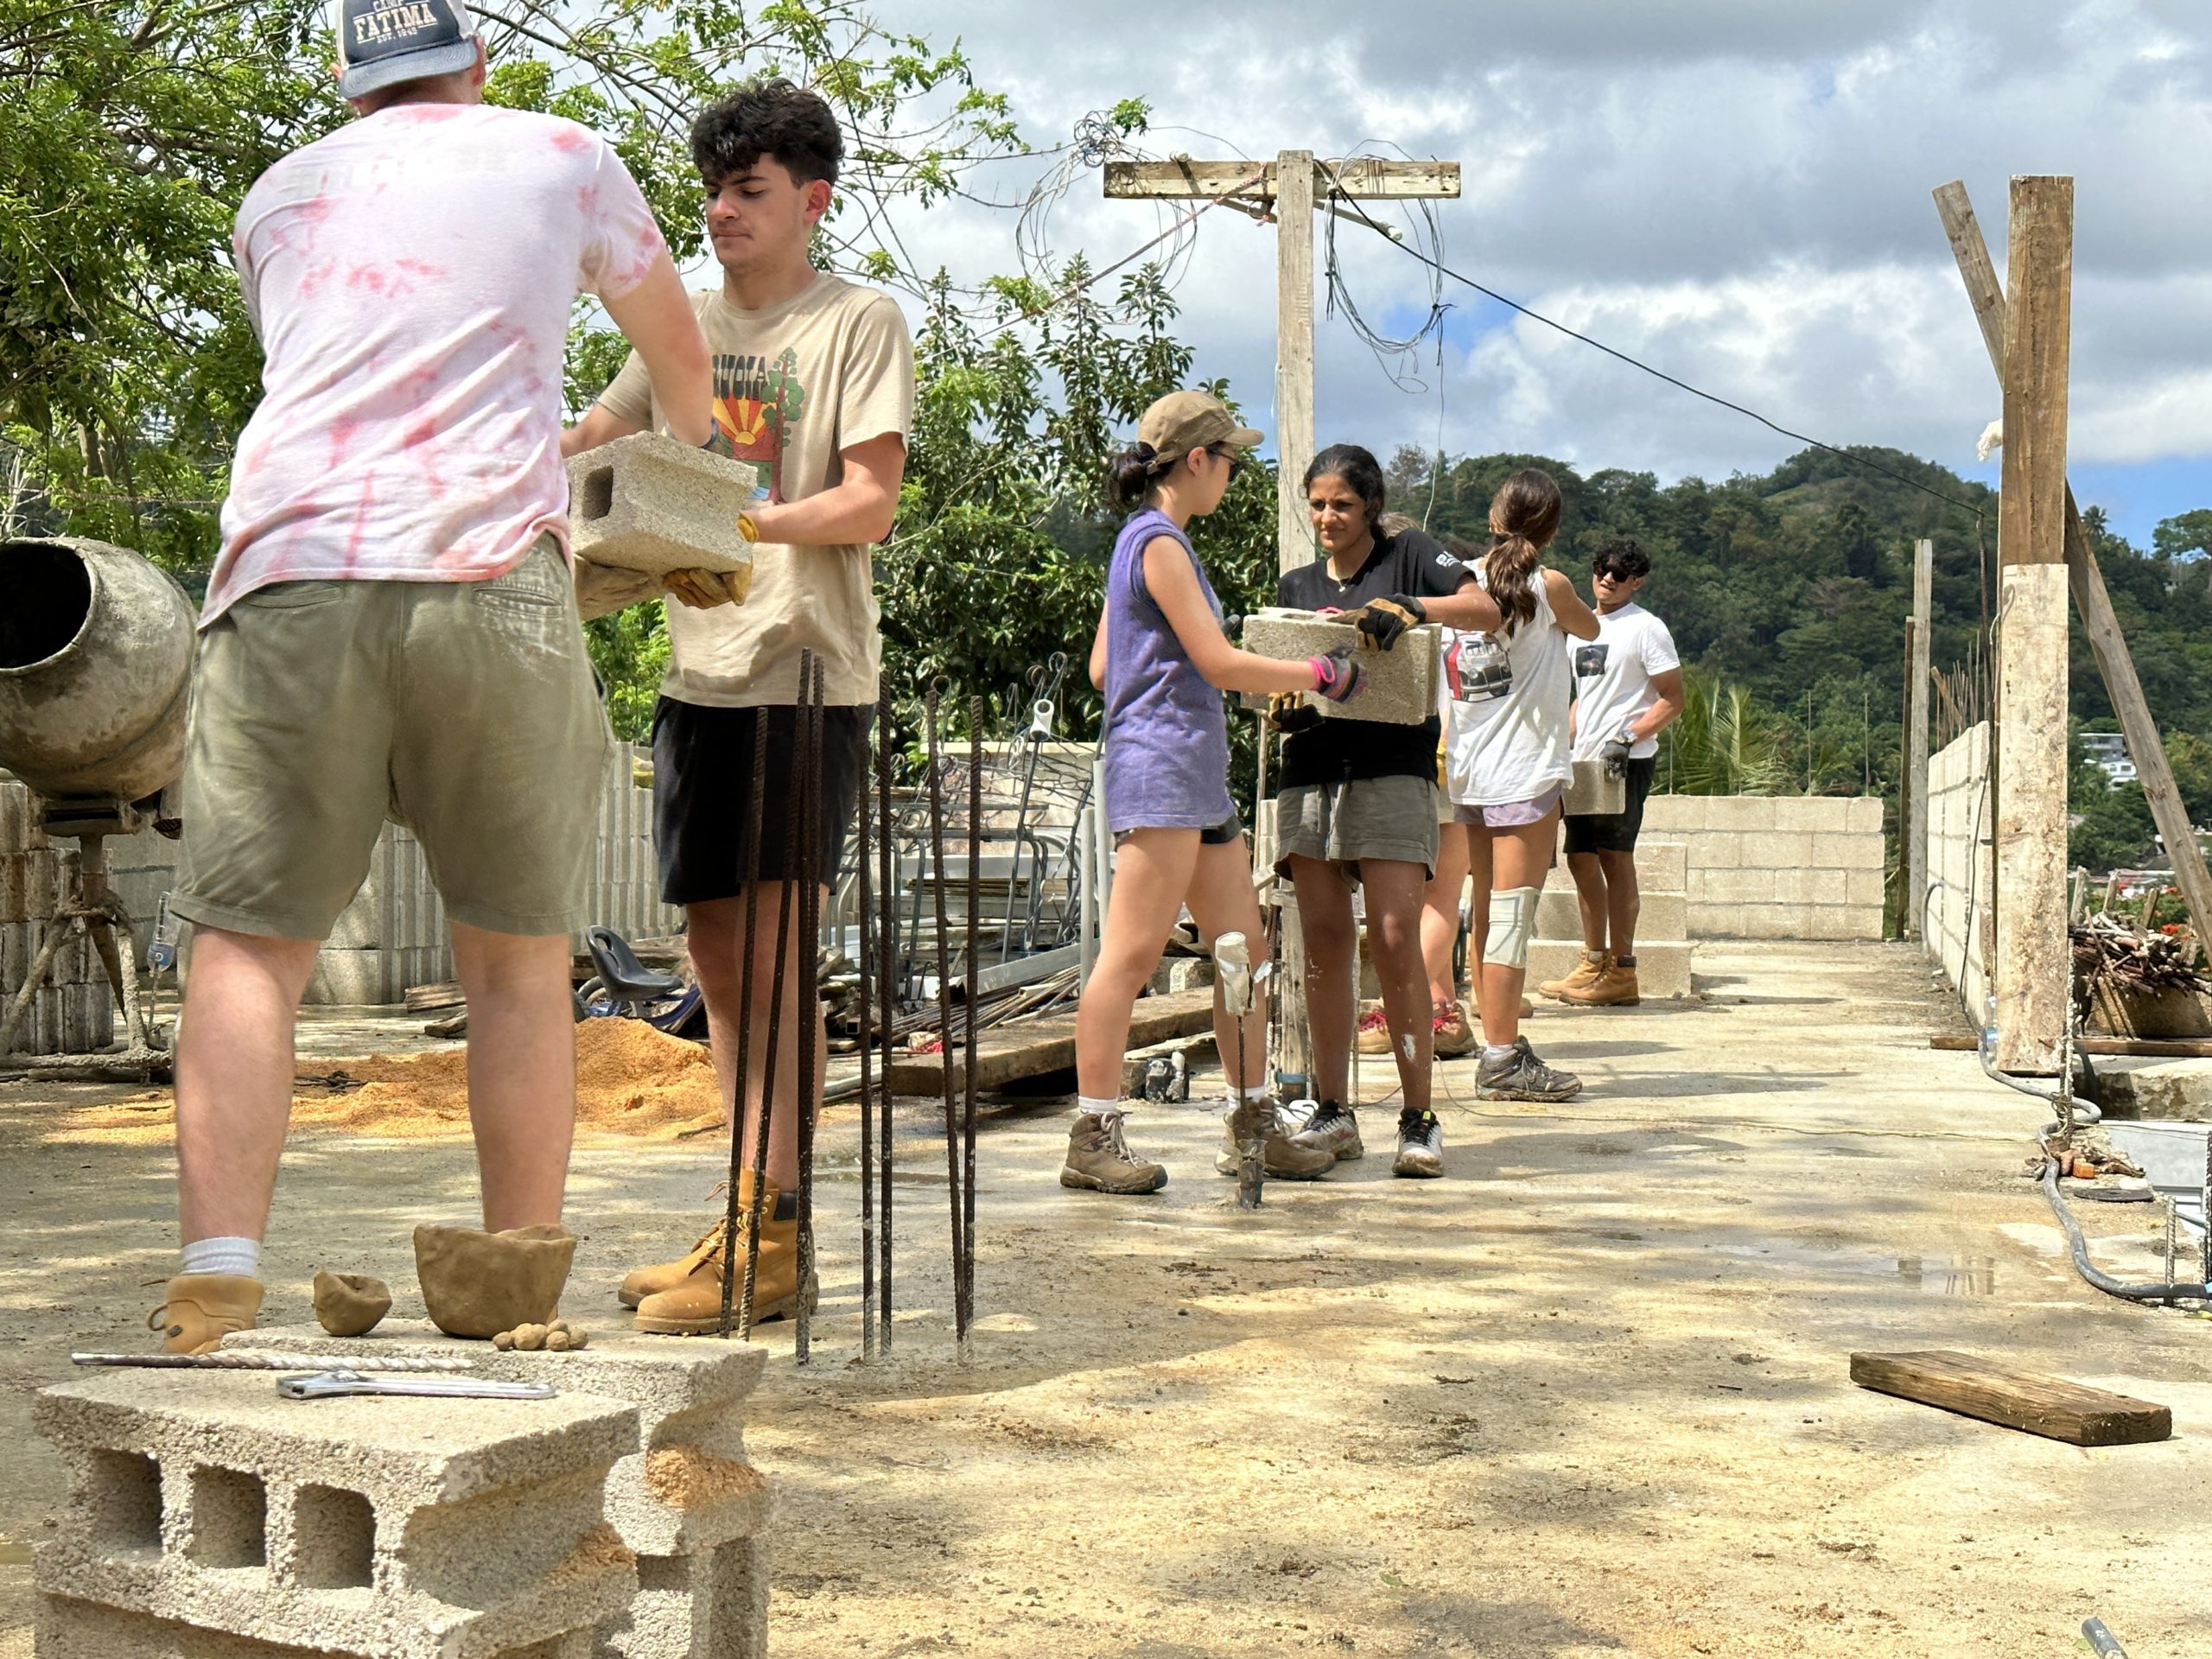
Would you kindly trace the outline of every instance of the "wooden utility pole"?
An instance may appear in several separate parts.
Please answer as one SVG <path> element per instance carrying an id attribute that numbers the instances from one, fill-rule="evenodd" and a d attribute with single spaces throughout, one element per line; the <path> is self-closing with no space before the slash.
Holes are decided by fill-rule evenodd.
<path id="1" fill-rule="evenodd" d="M 1176 160 L 1161 162 L 1108 162 L 1103 191 L 1109 199 L 1212 199 L 1278 224 L 1277 358 L 1274 433 L 1279 459 L 1279 569 L 1286 571 L 1311 562 L 1314 547 L 1303 493 L 1303 474 L 1315 451 L 1313 379 L 1313 219 L 1318 192 L 1326 210 L 1357 219 L 1358 213 L 1333 207 L 1337 200 L 1457 199 L 1461 194 L 1460 168 L 1457 162 L 1318 161 L 1311 150 L 1285 150 L 1271 163 Z"/>
<path id="2" fill-rule="evenodd" d="M 2070 966 L 2066 896 L 2068 671 L 2068 606 L 2065 570 L 2067 416 L 2069 378 L 2073 181 L 2061 176 L 2018 176 L 2012 184 L 2003 380 L 2005 426 L 1999 531 L 1999 713 L 2002 734 L 2002 768 L 1997 787 L 1997 1066 L 2017 1073 L 2055 1071 L 2069 1016 Z"/>
<path id="3" fill-rule="evenodd" d="M 2212 880 L 2164 751 L 2069 487 L 2064 499 L 2066 569 L 2072 596 L 2136 766 L 2152 817 L 2174 868 L 2176 881 L 2200 938 L 2212 939 Z M 1936 189 L 1934 198 L 1993 364 L 2003 376 L 2009 310 L 1965 187 L 1956 180 Z"/>
<path id="4" fill-rule="evenodd" d="M 1905 711 L 1907 750 L 1906 784 L 1907 812 L 1900 828 L 1906 843 L 1906 911 L 1902 934 L 1909 941 L 1922 938 L 1927 891 L 1927 838 L 1929 756 L 1933 542 L 1926 538 L 1915 543 L 1913 594 L 1914 612 L 1909 638 Z"/>

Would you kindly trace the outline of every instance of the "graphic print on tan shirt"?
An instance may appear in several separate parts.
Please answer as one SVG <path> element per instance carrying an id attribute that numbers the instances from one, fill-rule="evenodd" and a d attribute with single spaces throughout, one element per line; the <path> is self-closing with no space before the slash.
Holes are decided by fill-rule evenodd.
<path id="1" fill-rule="evenodd" d="M 778 307 L 748 313 L 731 305 L 719 287 L 694 295 L 695 308 L 712 354 L 715 420 L 730 453 L 757 466 L 773 501 L 802 500 L 842 481 L 842 451 L 876 437 L 910 434 L 914 399 L 913 354 L 906 321 L 890 296 L 821 272 L 802 293 Z M 858 545 L 791 546 L 756 543 L 753 584 L 745 603 L 703 611 L 666 606 L 672 661 L 661 690 L 671 699 L 712 708 L 796 703 L 799 652 L 811 648 L 823 661 L 829 705 L 873 704 L 877 696 L 880 640 L 869 549 Z M 660 427 L 649 377 L 634 353 L 598 402 L 632 426 Z"/>

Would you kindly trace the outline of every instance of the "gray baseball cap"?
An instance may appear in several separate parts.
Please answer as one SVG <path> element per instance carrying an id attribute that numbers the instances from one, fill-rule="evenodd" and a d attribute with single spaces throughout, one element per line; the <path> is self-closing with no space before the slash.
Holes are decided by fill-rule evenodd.
<path id="1" fill-rule="evenodd" d="M 466 71 L 474 64 L 479 46 L 475 21 L 460 0 L 334 0 L 334 22 L 338 42 L 340 96 L 354 99 L 404 82 Z"/>

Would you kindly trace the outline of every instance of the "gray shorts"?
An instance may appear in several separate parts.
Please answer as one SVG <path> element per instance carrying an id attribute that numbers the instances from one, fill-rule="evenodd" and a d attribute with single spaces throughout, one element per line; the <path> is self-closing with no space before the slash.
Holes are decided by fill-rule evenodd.
<path id="1" fill-rule="evenodd" d="M 183 877 L 172 908 L 185 919 L 238 933 L 321 941 L 368 874 L 374 845 L 387 816 L 415 830 L 450 918 L 488 931 L 525 936 L 562 935 L 585 923 L 600 800 L 612 741 L 594 683 L 568 569 L 549 536 L 505 575 L 480 582 L 302 581 L 268 585 L 240 599 L 202 635 L 194 682 L 184 779 Z"/>
<path id="2" fill-rule="evenodd" d="M 1324 860 L 1338 865 L 1349 879 L 1357 880 L 1358 861 L 1374 859 L 1417 863 L 1433 875 L 1438 850 L 1439 814 L 1435 785 L 1427 777 L 1395 776 L 1283 788 L 1276 803 L 1275 849 L 1278 871 L 1287 874 L 1287 861 L 1294 856 Z"/>

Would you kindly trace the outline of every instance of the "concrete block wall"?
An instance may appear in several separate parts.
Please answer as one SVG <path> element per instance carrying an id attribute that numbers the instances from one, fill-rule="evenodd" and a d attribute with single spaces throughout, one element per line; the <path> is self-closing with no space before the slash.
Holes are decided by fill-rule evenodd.
<path id="1" fill-rule="evenodd" d="M 79 857 L 75 840 L 51 841 L 39 830 L 30 792 L 23 785 L 0 773 L 0 1017 L 3 1017 L 57 924 L 56 912 L 78 897 Z M 12 1043 L 16 1052 L 36 1055 L 89 1052 L 106 1046 L 116 1039 L 116 1011 L 104 967 L 83 930 L 72 924 Z"/>
<path id="2" fill-rule="evenodd" d="M 1646 999 L 1688 995 L 1694 988 L 1694 946 L 1687 931 L 1688 905 L 1685 887 L 1689 868 L 1683 844 L 1647 835 L 1639 839 L 1636 857 L 1640 906 L 1637 932 L 1638 995 Z M 1538 905 L 1537 938 L 1530 944 L 1528 983 L 1535 986 L 1566 977 L 1584 960 L 1580 899 L 1563 868 L 1548 880 Z"/>
<path id="3" fill-rule="evenodd" d="M 1688 931 L 1690 938 L 1808 940 L 1878 939 L 1883 932 L 1887 859 L 1881 798 L 1653 795 L 1645 804 L 1644 834 L 1683 843 L 1687 861 Z"/>
<path id="4" fill-rule="evenodd" d="M 1954 984 L 1964 990 L 1967 1007 L 1984 1007 L 1987 991 L 1985 966 L 1993 940 L 1993 814 L 1989 797 L 1989 728 L 1986 721 L 1972 727 L 1929 760 L 1926 862 L 1929 892 L 1922 896 L 1924 948 Z"/>

